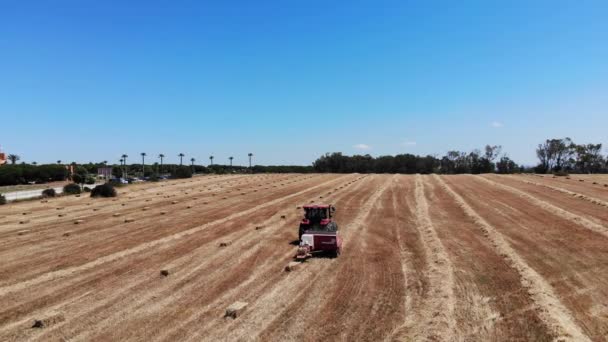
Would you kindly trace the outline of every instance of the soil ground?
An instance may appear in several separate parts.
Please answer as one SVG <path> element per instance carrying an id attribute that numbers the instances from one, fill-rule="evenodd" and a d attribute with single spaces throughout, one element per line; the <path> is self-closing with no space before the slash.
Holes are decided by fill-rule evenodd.
<path id="1" fill-rule="evenodd" d="M 316 341 L 443 340 L 450 341 L 579 340 L 608 341 L 608 238 L 607 177 L 482 176 L 269 174 L 208 176 L 119 188 L 118 198 L 102 199 L 68 196 L 40 201 L 15 203 L 0 207 L 0 341 L 100 341 L 131 340 L 148 341 L 205 340 Z M 290 273 L 283 270 L 295 255 L 298 223 L 303 213 L 299 206 L 313 202 L 334 203 L 344 249 L 338 258 L 314 257 Z M 227 307 L 238 301 L 249 303 L 236 319 L 223 317 Z M 44 326 L 32 329 L 35 320 L 41 320 Z"/>

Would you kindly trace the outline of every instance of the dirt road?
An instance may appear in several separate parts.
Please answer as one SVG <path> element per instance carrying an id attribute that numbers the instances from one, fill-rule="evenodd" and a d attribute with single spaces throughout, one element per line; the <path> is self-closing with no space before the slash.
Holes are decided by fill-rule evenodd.
<path id="1" fill-rule="evenodd" d="M 139 340 L 151 341 L 250 340 L 304 341 L 329 340 L 453 340 L 457 341 L 518 340 L 583 340 L 606 341 L 608 330 L 608 260 L 608 209 L 600 203 L 608 200 L 608 190 L 587 176 L 584 181 L 524 176 L 335 175 L 291 174 L 213 176 L 124 187 L 116 200 L 69 197 L 11 204 L 0 208 L 0 341 L 78 341 Z M 283 269 L 293 257 L 301 204 L 330 202 L 337 207 L 336 217 L 345 245 L 340 258 L 313 257 L 291 273 Z M 223 318 L 226 307 L 238 300 L 249 304 L 237 319 Z M 31 328 L 35 320 L 42 320 L 43 328 Z"/>

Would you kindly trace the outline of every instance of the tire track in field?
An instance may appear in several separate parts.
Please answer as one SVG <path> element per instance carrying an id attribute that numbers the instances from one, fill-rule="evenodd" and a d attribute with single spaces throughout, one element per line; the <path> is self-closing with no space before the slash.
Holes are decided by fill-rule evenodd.
<path id="1" fill-rule="evenodd" d="M 214 297 L 205 299 L 201 302 L 202 308 L 197 310 L 187 317 L 179 319 L 178 323 L 173 325 L 167 330 L 155 336 L 153 340 L 169 340 L 184 339 L 184 336 L 175 336 L 183 333 L 183 331 L 190 331 L 188 338 L 196 339 L 199 330 L 203 330 L 208 334 L 209 326 L 205 324 L 217 324 L 220 313 L 235 297 L 249 302 L 248 298 L 260 296 L 278 281 L 286 276 L 283 269 L 287 262 L 293 260 L 294 250 L 294 246 L 289 246 L 285 253 L 273 259 L 272 262 L 266 262 L 262 265 L 256 265 L 252 273 L 246 279 L 239 281 L 233 281 L 230 289 L 219 293 Z M 342 199 L 347 203 L 357 198 L 352 194 L 363 193 L 363 189 L 367 184 L 355 180 L 356 186 L 348 191 L 335 193 L 327 197 L 333 202 L 337 200 L 340 204 Z M 284 247 L 285 240 L 285 236 L 280 234 L 271 234 L 272 238 L 268 240 L 260 239 L 268 244 L 279 244 Z M 196 322 L 204 322 L 202 326 L 195 331 L 188 327 Z M 187 292 L 198 292 L 197 287 Z M 245 295 L 237 296 L 240 293 L 245 293 Z M 249 268 L 245 273 L 249 273 Z M 204 336 L 199 336 L 199 338 L 204 338 Z M 340 189 L 345 186 L 339 186 Z"/>
<path id="2" fill-rule="evenodd" d="M 126 316 L 131 312 L 138 312 L 145 311 L 146 316 L 136 318 L 148 323 L 134 325 L 144 330 L 150 321 L 156 321 L 163 311 L 169 310 L 181 302 L 186 301 L 189 294 L 200 293 L 203 285 L 206 299 L 214 292 L 222 289 L 220 285 L 228 280 L 224 277 L 213 277 L 214 273 L 221 269 L 226 270 L 237 268 L 248 264 L 268 249 L 264 245 L 256 244 L 252 249 L 251 240 L 272 241 L 277 239 L 276 235 L 287 222 L 295 221 L 300 211 L 288 213 L 289 220 L 285 221 L 280 219 L 278 213 L 258 224 L 265 228 L 259 231 L 252 230 L 238 231 L 233 232 L 223 238 L 224 241 L 231 241 L 230 246 L 219 250 L 207 243 L 202 245 L 194 251 L 186 253 L 178 259 L 166 264 L 167 269 L 176 270 L 176 278 L 172 277 L 152 290 L 147 290 L 143 296 L 134 300 L 130 300 L 117 312 L 97 323 L 94 331 L 88 331 L 76 337 L 77 340 L 89 340 L 92 334 L 107 331 L 119 322 L 121 316 Z M 291 250 L 285 255 L 276 256 L 281 250 L 267 251 L 273 254 L 264 258 L 269 261 L 253 266 L 256 274 L 265 271 L 282 269 L 275 264 L 294 252 Z M 241 276 L 250 281 L 255 279 L 255 274 L 247 275 L 240 272 L 241 275 L 227 274 L 222 274 L 235 282 L 240 280 L 231 278 Z M 179 320 L 179 324 L 170 325 L 172 330 L 191 324 L 184 320 Z M 127 292 L 143 292 L 133 285 Z M 340 199 L 349 193 L 339 192 L 334 194 Z M 198 302 L 203 298 L 189 299 Z M 338 177 L 335 181 L 344 180 Z M 199 264 L 196 260 L 203 260 Z M 80 316 L 89 316 L 85 313 Z"/>
<path id="3" fill-rule="evenodd" d="M 440 186 L 444 188 L 469 217 L 476 223 L 500 254 L 509 261 L 513 268 L 517 270 L 521 277 L 522 286 L 527 289 L 533 301 L 538 307 L 539 316 L 547 326 L 557 334 L 556 340 L 567 341 L 590 341 L 589 338 L 576 323 L 571 313 L 558 298 L 552 287 L 544 278 L 528 265 L 525 261 L 510 245 L 498 231 L 480 216 L 475 211 L 468 203 L 437 175 L 433 175 L 438 182 Z"/>
<path id="4" fill-rule="evenodd" d="M 260 209 L 277 204 L 284 200 L 298 196 L 311 190 L 320 188 L 333 181 L 331 180 L 289 195 L 281 197 L 253 207 L 247 210 L 227 216 L 225 218 L 210 222 L 194 228 L 141 244 L 137 246 L 99 258 L 85 264 L 47 273 L 39 276 L 35 278 L 11 285 L 0 287 L 0 297 L 13 292 L 51 280 L 65 277 L 77 272 L 79 272 L 93 268 L 102 264 L 116 260 L 142 251 L 175 240 L 194 234 L 215 225 L 221 224 L 231 220 L 251 214 Z"/>
<path id="5" fill-rule="evenodd" d="M 489 184 L 507 191 L 527 200 L 533 204 L 559 217 L 567 220 L 604 236 L 604 237 L 608 237 L 608 228 L 591 220 L 558 207 L 516 188 L 490 180 L 484 177 L 476 177 L 476 179 L 480 179 Z"/>
<path id="6" fill-rule="evenodd" d="M 559 187 L 554 186 L 531 181 L 523 179 L 516 177 L 509 177 L 509 179 L 514 179 L 523 183 L 533 185 L 550 189 L 554 191 L 558 192 L 577 198 L 585 200 L 594 204 L 599 205 L 604 207 L 608 207 L 608 202 L 602 200 L 594 197 L 575 192 Z"/>
<path id="7" fill-rule="evenodd" d="M 34 278 L 51 269 L 74 267 L 102 256 L 133 247 L 148 240 L 154 240 L 176 232 L 172 227 L 176 227 L 180 230 L 187 230 L 198 226 L 203 222 L 194 215 L 190 213 L 190 209 L 182 209 L 175 206 L 163 207 L 150 204 L 151 208 L 148 214 L 139 210 L 132 211 L 137 223 L 125 224 L 123 217 L 102 219 L 84 218 L 88 221 L 93 221 L 91 225 L 85 223 L 87 233 L 80 233 L 74 230 L 68 230 L 77 237 L 68 239 L 61 237 L 61 232 L 55 232 L 55 238 L 48 238 L 51 242 L 38 245 L 34 243 L 26 250 L 32 252 L 26 253 L 12 253 L 20 256 L 20 262 L 16 265 L 8 264 L 10 268 L 1 267 L 0 271 L 7 275 L 6 279 L 14 283 Z M 28 269 L 29 273 L 21 272 L 19 268 L 31 265 L 36 262 L 36 267 Z M 224 210 L 226 214 L 216 215 L 220 212 L 214 212 L 212 219 L 217 219 L 224 215 L 230 215 L 230 211 Z M 169 210 L 175 207 L 168 215 L 160 216 L 159 210 Z M 170 220 L 171 224 L 158 229 L 158 222 L 166 223 Z M 7 281 L 0 281 L 0 286 L 8 286 Z M 182 215 L 192 220 L 184 223 Z M 30 256 L 26 254 L 33 253 L 36 249 L 41 252 Z M 192 201 L 185 200 L 187 204 L 194 205 Z M 232 195 L 231 199 L 236 199 L 241 197 Z M 65 225 L 57 227 L 67 229 Z M 124 241 L 124 243 L 115 243 L 118 241 Z M 261 194 L 260 198 L 267 198 Z M 76 254 L 77 250 L 82 252 Z"/>
<path id="8" fill-rule="evenodd" d="M 219 326 L 217 321 L 205 332 L 212 331 L 211 335 L 218 339 L 236 340 L 245 338 L 250 339 L 260 339 L 259 334 L 263 333 L 273 324 L 279 323 L 276 319 L 282 320 L 290 316 L 298 316 L 292 321 L 296 323 L 307 323 L 297 319 L 299 317 L 307 317 L 307 313 L 312 313 L 316 311 L 322 293 L 318 293 L 311 299 L 309 295 L 311 287 L 315 286 L 316 280 L 329 277 L 328 272 L 332 270 L 333 262 L 324 262 L 320 259 L 315 260 L 296 272 L 283 278 L 253 302 L 248 310 L 251 314 L 245 315 L 239 318 L 237 329 L 231 324 Z M 386 179 L 363 203 L 347 229 L 343 229 L 344 246 L 348 245 L 349 250 L 356 251 L 362 242 L 358 237 L 365 224 L 365 220 L 370 214 L 375 204 L 392 182 Z M 298 327 L 292 327 L 297 331 Z"/>
<path id="9" fill-rule="evenodd" d="M 147 266 L 148 270 L 147 272 L 139 272 L 141 273 L 145 273 L 141 276 L 138 275 L 135 279 L 131 278 L 128 273 L 132 273 L 129 269 L 128 264 L 126 264 L 126 259 L 124 265 L 118 265 L 121 267 L 117 270 L 114 266 L 114 271 L 105 269 L 101 270 L 105 273 L 96 272 L 92 275 L 87 275 L 85 281 L 90 282 L 86 279 L 90 279 L 91 284 L 95 280 L 94 276 L 95 277 L 99 278 L 101 282 L 106 283 L 110 280 L 110 286 L 106 287 L 100 284 L 101 288 L 111 288 L 115 285 L 120 281 L 127 281 L 124 279 L 132 279 L 136 282 L 133 283 L 134 286 L 144 281 L 153 281 L 153 284 L 157 284 L 157 277 L 154 277 L 154 274 L 157 274 L 157 268 L 159 264 L 161 265 L 168 261 L 166 259 L 167 255 L 171 259 L 176 257 L 172 252 L 173 250 L 177 251 L 182 249 L 176 247 L 170 250 L 166 250 L 170 247 L 164 246 L 159 246 L 163 248 L 154 252 L 148 260 L 144 257 L 140 258 L 141 260 L 130 260 L 135 263 L 141 262 L 149 264 L 154 266 Z M 96 298 L 94 303 L 104 305 L 105 302 L 113 300 L 110 298 L 115 297 L 115 293 L 110 292 L 109 295 L 95 293 Z M 120 276 L 113 283 L 110 279 L 106 279 L 106 274 L 112 274 L 112 278 L 117 278 L 114 275 L 115 271 L 121 274 L 124 272 L 119 271 L 122 267 L 129 271 L 127 274 L 124 274 L 127 278 Z M 95 316 L 86 315 L 75 319 L 81 324 L 89 320 L 89 319 L 93 319 L 95 323 L 91 322 L 90 325 L 98 326 L 97 319 L 91 318 Z M 213 256 L 213 252 L 217 250 L 217 246 L 213 246 L 209 248 L 209 243 L 208 238 L 201 239 L 206 242 L 204 247 L 199 248 L 199 250 L 207 248 L 210 249 L 211 256 Z M 192 248 L 197 247 L 197 241 L 192 241 L 185 246 L 188 251 L 194 249 Z M 349 180 L 342 177 L 337 178 L 333 178 L 329 181 L 336 183 L 342 181 L 342 183 Z M 123 293 L 125 289 L 131 289 L 131 280 L 124 285 L 128 285 L 128 287 L 121 287 L 122 291 L 118 291 Z M 189 254 L 183 258 L 196 266 L 198 265 L 194 261 L 188 260 Z M 74 311 L 69 310 L 70 321 L 74 315 Z M 243 228 L 246 232 L 250 227 L 253 232 L 253 226 L 249 227 L 245 227 Z M 184 273 L 178 270 L 177 275 L 178 277 Z M 229 223 L 233 225 L 237 224 L 237 220 L 236 220 Z M 81 306 L 85 311 L 88 310 L 88 306 Z M 85 287 L 94 286 L 96 285 L 88 284 L 84 284 Z M 275 222 L 280 222 L 279 217 L 275 217 Z M 207 234 L 212 230 L 207 230 L 204 235 L 206 236 L 211 233 Z M 139 289 L 135 289 L 134 293 L 138 293 L 141 289 L 140 287 Z M 308 196 L 310 194 L 304 194 L 300 197 Z M 217 259 L 212 259 L 213 262 L 220 261 Z M 68 279 L 70 283 L 74 283 L 72 279 Z M 178 278 L 170 277 L 171 281 Z M 226 251 L 230 248 L 226 249 L 222 249 L 219 251 Z M 61 283 L 60 286 L 65 286 L 65 283 Z M 78 283 L 76 283 L 71 286 L 78 286 Z M 109 305 L 105 305 L 106 309 L 110 307 Z M 248 223 L 249 226 L 255 223 Z M 82 283 L 84 280 L 77 280 Z M 260 232 L 264 232 L 267 230 L 265 229 Z M 152 271 L 150 272 L 149 268 L 152 268 Z M 125 303 L 130 304 L 128 300 Z M 167 295 L 171 296 L 171 292 Z M 59 328 L 59 325 L 54 326 Z M 44 316 L 37 316 L 42 318 Z M 217 232 L 221 234 L 221 231 Z M 206 260 L 203 257 L 202 260 Z M 167 285 L 167 282 L 163 283 Z M 48 331 L 46 328 L 44 331 Z M 278 213 L 274 216 L 279 215 Z M 134 310 L 136 311 L 140 309 Z M 268 211 L 267 209 L 264 210 Z M 67 312 L 66 317 L 67 319 Z"/>
<path id="10" fill-rule="evenodd" d="M 423 299 L 418 312 L 408 315 L 406 321 L 392 334 L 399 336 L 405 334 L 407 340 L 446 340 L 454 337 L 459 334 L 456 328 L 456 321 L 454 316 L 455 302 L 454 288 L 455 284 L 453 266 L 430 218 L 428 203 L 426 198 L 422 176 L 418 174 L 415 177 L 415 215 L 416 227 L 421 237 L 421 243 L 427 259 L 427 273 L 430 296 Z"/>

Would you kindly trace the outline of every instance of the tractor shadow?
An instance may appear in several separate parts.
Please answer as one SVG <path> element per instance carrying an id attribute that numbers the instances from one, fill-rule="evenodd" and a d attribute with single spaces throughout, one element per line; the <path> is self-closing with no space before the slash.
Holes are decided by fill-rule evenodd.
<path id="1" fill-rule="evenodd" d="M 294 240 L 288 243 L 291 245 L 295 246 L 299 246 L 300 241 L 297 239 L 295 240 Z"/>

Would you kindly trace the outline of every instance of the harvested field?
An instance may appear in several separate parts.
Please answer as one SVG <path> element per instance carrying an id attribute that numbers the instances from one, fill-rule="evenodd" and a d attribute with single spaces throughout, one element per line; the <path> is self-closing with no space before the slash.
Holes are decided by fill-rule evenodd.
<path id="1" fill-rule="evenodd" d="M 502 341 L 523 340 L 605 341 L 608 334 L 608 195 L 607 178 L 588 176 L 557 177 L 485 175 L 481 176 L 267 174 L 211 176 L 121 187 L 117 198 L 62 197 L 0 206 L 0 341 L 91 341 L 142 340 L 148 341 L 253 340 L 345 340 L 349 341 L 414 340 Z M 336 219 L 345 244 L 339 258 L 316 257 L 298 265 L 292 265 L 302 204 L 328 202 L 337 206 Z"/>

